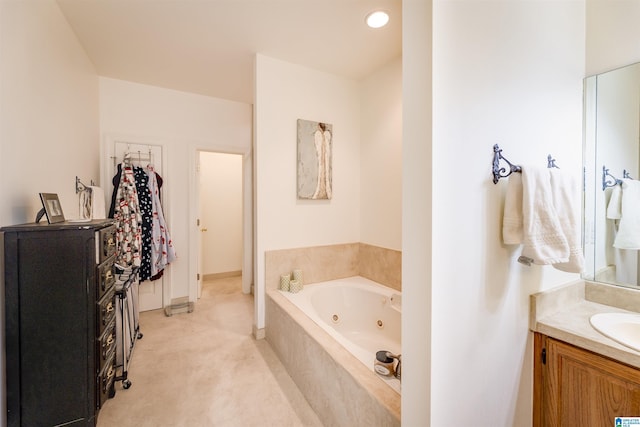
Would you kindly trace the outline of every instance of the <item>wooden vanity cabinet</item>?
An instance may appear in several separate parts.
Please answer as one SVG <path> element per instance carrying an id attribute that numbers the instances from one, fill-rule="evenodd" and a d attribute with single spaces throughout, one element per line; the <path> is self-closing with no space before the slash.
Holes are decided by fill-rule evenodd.
<path id="1" fill-rule="evenodd" d="M 606 357 L 546 336 L 536 332 L 534 339 L 534 384 L 533 427 L 573 426 L 588 427 L 614 426 L 616 417 L 626 416 L 633 417 L 640 416 L 640 370 Z"/>

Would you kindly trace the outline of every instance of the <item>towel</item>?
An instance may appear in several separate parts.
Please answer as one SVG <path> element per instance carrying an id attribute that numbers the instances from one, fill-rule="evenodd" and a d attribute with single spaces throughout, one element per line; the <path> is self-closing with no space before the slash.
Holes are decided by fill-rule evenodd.
<path id="1" fill-rule="evenodd" d="M 522 173 L 513 173 L 509 176 L 505 198 L 505 202 L 503 220 L 503 240 L 505 244 L 521 244 L 523 241 L 523 224 Z"/>
<path id="2" fill-rule="evenodd" d="M 580 191 L 578 181 L 575 177 L 557 168 L 549 168 L 554 207 L 560 224 L 561 230 L 565 237 L 568 245 L 569 257 L 568 262 L 553 263 L 554 268 L 563 271 L 575 273 L 581 273 L 584 265 L 584 256 L 582 252 L 580 227 L 581 223 L 580 218 Z"/>
<path id="3" fill-rule="evenodd" d="M 615 238 L 614 247 L 621 249 L 640 249 L 640 181 L 628 179 L 622 179 L 621 214 L 618 231 Z"/>
<path id="4" fill-rule="evenodd" d="M 95 186 L 90 186 L 88 187 L 91 192 L 91 219 L 106 219 L 105 194 L 102 188 Z"/>
<path id="5" fill-rule="evenodd" d="M 91 219 L 91 208 L 92 210 L 91 203 L 92 203 L 91 196 L 91 189 L 86 188 L 79 192 L 79 212 L 80 218 L 78 219 L 82 221 Z"/>
<path id="6" fill-rule="evenodd" d="M 523 225 L 524 247 L 519 261 L 528 264 L 533 263 L 539 265 L 545 265 L 569 262 L 570 253 L 569 245 L 558 216 L 554 202 L 554 196 L 551 181 L 550 169 L 531 166 L 522 166 L 523 195 Z"/>
<path id="7" fill-rule="evenodd" d="M 609 219 L 620 219 L 622 214 L 621 209 L 621 203 L 622 199 L 621 197 L 622 189 L 622 185 L 614 185 L 609 202 L 607 206 L 606 217 Z"/>
<path id="8" fill-rule="evenodd" d="M 638 259 L 636 251 L 616 248 L 613 248 L 613 255 L 615 268 L 616 282 L 632 285 L 637 285 L 638 281 Z M 611 240 L 615 241 L 619 228 L 619 221 L 622 217 L 622 185 L 615 185 L 612 189 L 609 201 L 607 205 L 606 218 L 614 220 L 608 224 L 612 236 Z"/>

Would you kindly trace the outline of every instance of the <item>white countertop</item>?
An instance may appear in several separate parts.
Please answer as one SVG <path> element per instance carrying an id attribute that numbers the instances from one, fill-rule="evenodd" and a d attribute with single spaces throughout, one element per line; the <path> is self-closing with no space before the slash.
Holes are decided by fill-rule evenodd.
<path id="1" fill-rule="evenodd" d="M 620 344 L 596 331 L 590 324 L 590 317 L 596 313 L 613 312 L 619 312 L 623 313 L 640 311 L 640 290 L 630 289 L 590 282 L 578 281 L 562 287 L 549 290 L 532 295 L 530 300 L 531 308 L 530 329 L 534 331 L 633 366 L 640 369 L 640 353 Z"/>

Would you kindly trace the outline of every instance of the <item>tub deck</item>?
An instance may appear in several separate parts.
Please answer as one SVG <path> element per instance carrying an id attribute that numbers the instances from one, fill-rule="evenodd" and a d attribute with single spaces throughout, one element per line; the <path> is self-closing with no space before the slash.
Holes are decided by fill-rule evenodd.
<path id="1" fill-rule="evenodd" d="M 268 289 L 266 301 L 266 338 L 305 397 L 324 424 L 334 426 L 360 426 L 367 427 L 375 425 L 400 426 L 400 415 L 401 401 L 400 394 L 353 355 L 277 290 Z"/>

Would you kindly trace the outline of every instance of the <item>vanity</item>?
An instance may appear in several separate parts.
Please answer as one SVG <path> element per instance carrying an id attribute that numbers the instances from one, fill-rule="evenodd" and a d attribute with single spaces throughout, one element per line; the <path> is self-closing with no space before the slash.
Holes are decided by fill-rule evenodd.
<path id="1" fill-rule="evenodd" d="M 621 344 L 597 331 L 590 322 L 591 317 L 600 313 L 632 313 L 640 307 L 640 291 L 622 288 L 615 286 L 581 280 L 562 287 L 531 295 L 530 329 L 534 332 L 534 391 L 533 426 L 564 426 L 568 425 L 591 426 L 614 425 L 615 416 L 640 416 L 640 352 Z"/>
<path id="2" fill-rule="evenodd" d="M 584 83 L 584 143 L 583 244 L 585 263 L 582 279 L 561 287 L 530 295 L 530 329 L 534 334 L 534 356 L 533 426 L 614 426 L 616 417 L 640 417 L 640 228 L 632 227 L 636 217 L 640 219 L 640 203 L 631 210 L 637 199 L 630 190 L 625 203 L 625 190 L 640 187 L 640 103 L 640 63 L 585 78 Z"/>

